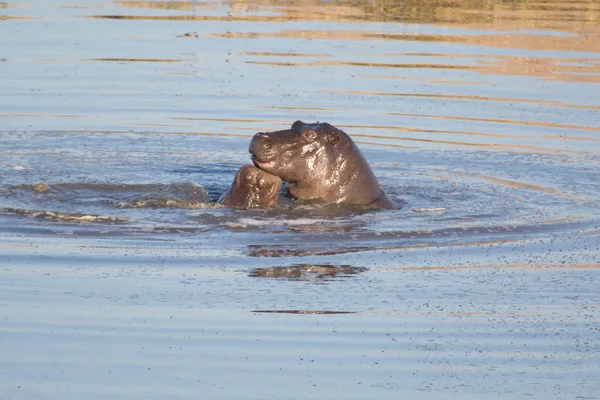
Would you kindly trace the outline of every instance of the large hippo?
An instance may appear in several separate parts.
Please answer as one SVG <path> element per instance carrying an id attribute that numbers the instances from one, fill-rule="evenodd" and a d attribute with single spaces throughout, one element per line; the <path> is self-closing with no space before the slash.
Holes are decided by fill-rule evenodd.
<path id="1" fill-rule="evenodd" d="M 261 170 L 252 165 L 245 165 L 239 169 L 230 188 L 219 198 L 218 202 L 226 206 L 240 208 L 273 207 L 277 205 L 279 192 L 281 188 L 282 182 L 280 178 L 276 176 Z"/>
<path id="2" fill-rule="evenodd" d="M 394 202 L 390 200 L 380 186 L 369 164 L 351 138 L 344 132 L 327 123 L 316 123 L 308 124 L 301 121 L 295 121 L 290 129 L 266 133 L 261 132 L 256 134 L 251 141 L 249 148 L 254 165 L 263 170 L 279 177 L 288 183 L 287 188 L 290 195 L 297 199 L 308 199 L 326 203 L 368 205 L 376 208 L 389 209 L 395 208 Z"/>

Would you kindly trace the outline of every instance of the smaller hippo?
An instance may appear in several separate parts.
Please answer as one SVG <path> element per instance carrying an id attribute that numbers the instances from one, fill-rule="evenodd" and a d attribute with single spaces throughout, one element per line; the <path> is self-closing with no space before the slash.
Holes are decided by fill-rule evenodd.
<path id="1" fill-rule="evenodd" d="M 327 123 L 306 123 L 296 120 L 290 129 L 266 133 L 262 132 L 256 134 L 251 141 L 249 148 L 255 166 L 286 181 L 288 193 L 296 199 L 340 204 L 361 205 L 382 209 L 393 209 L 397 207 L 381 188 L 368 162 L 351 138 L 343 131 Z"/>
<path id="2" fill-rule="evenodd" d="M 238 171 L 230 188 L 219 198 L 218 202 L 226 206 L 240 208 L 273 207 L 277 205 L 279 192 L 283 183 L 280 178 L 267 172 L 261 170 L 252 165 L 244 165 Z"/>

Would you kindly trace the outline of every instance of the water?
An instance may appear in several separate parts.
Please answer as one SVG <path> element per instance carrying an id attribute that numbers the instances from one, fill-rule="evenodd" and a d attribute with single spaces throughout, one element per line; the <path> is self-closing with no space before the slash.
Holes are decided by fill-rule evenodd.
<path id="1" fill-rule="evenodd" d="M 232 2 L 72 1 L 0 3 L 0 321 L 0 398 L 197 398 L 357 398 L 600 398 L 600 365 L 598 269 L 600 262 L 600 129 L 598 92 L 600 79 L 600 7 L 594 2 L 466 2 L 459 4 L 384 1 L 342 2 Z M 282 197 L 280 207 L 267 210 L 234 210 L 215 204 L 241 165 L 249 163 L 248 144 L 254 132 L 286 129 L 297 119 L 330 123 L 346 131 L 359 145 L 389 196 L 401 206 L 397 210 L 379 211 L 333 206 L 295 206 Z"/>

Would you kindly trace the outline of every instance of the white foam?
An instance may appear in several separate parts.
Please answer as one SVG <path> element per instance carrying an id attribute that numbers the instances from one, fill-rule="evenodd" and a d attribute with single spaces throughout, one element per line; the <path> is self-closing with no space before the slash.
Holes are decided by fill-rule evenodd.
<path id="1" fill-rule="evenodd" d="M 287 219 L 279 220 L 271 219 L 267 220 L 263 219 L 245 218 L 241 218 L 235 222 L 226 222 L 225 225 L 236 228 L 246 228 L 250 226 L 300 226 L 313 225 L 325 223 L 331 223 L 331 221 L 322 219 L 298 218 L 300 219 Z"/>

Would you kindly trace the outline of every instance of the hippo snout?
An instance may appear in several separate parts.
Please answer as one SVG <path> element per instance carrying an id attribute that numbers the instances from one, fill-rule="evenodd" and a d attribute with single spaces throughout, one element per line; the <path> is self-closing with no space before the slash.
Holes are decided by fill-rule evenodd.
<path id="1" fill-rule="evenodd" d="M 266 133 L 260 132 L 255 134 L 250 143 L 249 148 L 249 152 L 253 155 L 253 159 L 260 162 L 268 162 L 274 159 L 276 155 L 272 147 L 272 140 Z"/>

